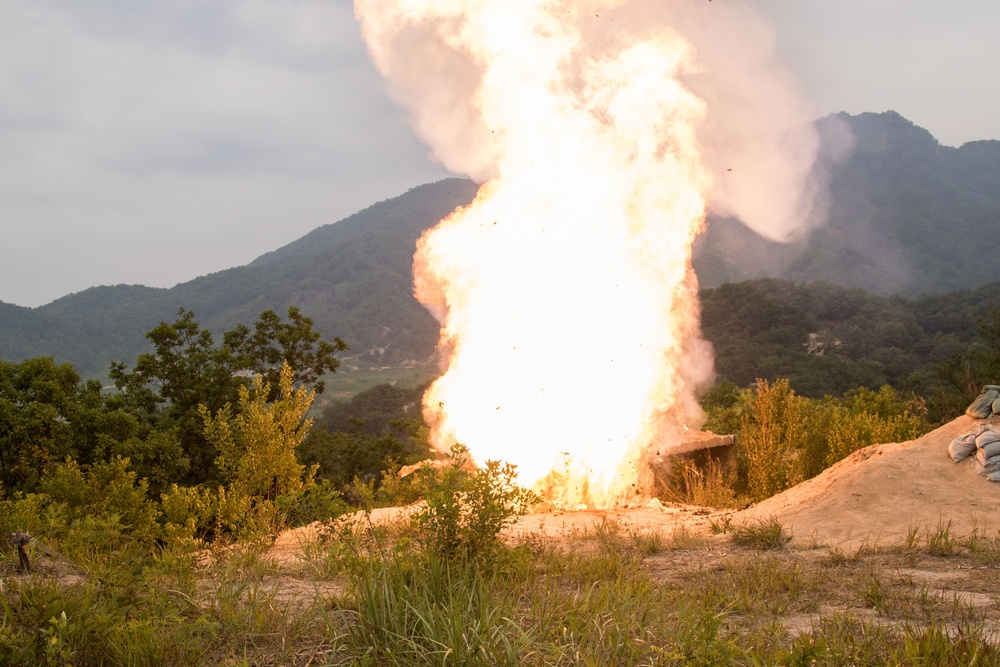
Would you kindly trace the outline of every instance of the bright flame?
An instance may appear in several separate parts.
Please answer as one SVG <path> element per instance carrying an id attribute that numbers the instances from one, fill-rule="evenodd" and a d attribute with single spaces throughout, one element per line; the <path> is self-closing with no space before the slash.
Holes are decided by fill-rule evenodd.
<path id="1" fill-rule="evenodd" d="M 690 263 L 692 243 L 702 228 L 713 178 L 706 167 L 698 135 L 711 117 L 705 104 L 682 79 L 694 69 L 694 49 L 678 32 L 657 21 L 638 21 L 642 3 L 566 0 L 357 0 L 355 7 L 375 62 L 414 111 L 416 125 L 446 165 L 486 181 L 473 204 L 454 213 L 420 239 L 414 264 L 416 295 L 442 322 L 442 348 L 448 355 L 447 370 L 423 400 L 436 447 L 447 450 L 454 441 L 466 444 L 477 461 L 498 459 L 517 464 L 521 483 L 534 484 L 560 505 L 613 506 L 644 490 L 642 457 L 651 444 L 667 447 L 702 418 L 693 391 L 711 377 L 711 354 L 698 329 L 697 285 Z"/>

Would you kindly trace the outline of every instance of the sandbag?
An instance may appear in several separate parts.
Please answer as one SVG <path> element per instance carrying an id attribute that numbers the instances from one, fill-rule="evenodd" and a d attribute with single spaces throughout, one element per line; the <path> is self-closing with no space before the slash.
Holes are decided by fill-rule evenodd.
<path id="1" fill-rule="evenodd" d="M 988 458 L 984 462 L 980 462 L 977 454 L 977 459 L 975 462 L 975 469 L 978 474 L 985 475 L 996 472 L 1000 472 L 1000 456 L 996 456 Z"/>
<path id="2" fill-rule="evenodd" d="M 979 449 L 984 449 L 1000 442 L 1000 432 L 997 431 L 991 428 L 987 428 L 975 438 L 976 444 Z"/>
<path id="3" fill-rule="evenodd" d="M 1000 461 L 1000 454 L 990 454 L 985 450 L 980 449 L 976 454 L 975 459 L 980 465 L 985 466 L 992 462 L 996 462 Z"/>
<path id="4" fill-rule="evenodd" d="M 988 473 L 986 477 L 989 481 L 996 483 L 996 482 L 1000 482 L 1000 471 Z"/>
<path id="5" fill-rule="evenodd" d="M 993 414 L 1000 414 L 1000 398 L 999 398 L 993 402 L 992 406 L 992 410 Z"/>
<path id="6" fill-rule="evenodd" d="M 954 462 L 958 463 L 975 453 L 977 449 L 976 433 L 972 432 L 956 437 L 950 444 L 948 450 L 950 455 Z"/>
<path id="7" fill-rule="evenodd" d="M 987 389 L 967 408 L 966 413 L 968 416 L 979 419 L 985 419 L 991 416 L 993 412 L 992 409 L 993 402 L 1000 398 L 1000 391 L 993 389 Z"/>
<path id="8" fill-rule="evenodd" d="M 984 458 L 989 458 L 1000 455 L 1000 442 L 992 442 L 979 449 L 980 452 L 983 453 Z"/>

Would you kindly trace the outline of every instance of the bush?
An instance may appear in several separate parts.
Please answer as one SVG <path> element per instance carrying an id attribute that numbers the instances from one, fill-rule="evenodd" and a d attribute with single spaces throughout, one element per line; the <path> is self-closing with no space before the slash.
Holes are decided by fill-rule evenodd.
<path id="1" fill-rule="evenodd" d="M 136 473 L 128 470 L 129 460 L 116 457 L 111 461 L 96 463 L 89 467 L 83 467 L 71 460 L 53 467 L 43 478 L 39 486 L 40 495 L 44 496 L 50 505 L 62 505 L 69 522 L 73 523 L 85 518 L 105 520 L 117 517 L 117 522 L 128 539 L 145 544 L 151 544 L 162 535 L 158 522 L 159 510 L 148 497 L 148 489 L 146 480 L 137 480 Z"/>
<path id="2" fill-rule="evenodd" d="M 765 380 L 759 380 L 757 395 L 748 412 L 741 419 L 740 444 L 746 458 L 746 470 L 748 494 L 753 501 L 763 500 L 791 486 L 794 481 L 795 446 L 804 440 L 805 431 L 804 426 L 808 399 L 796 396 L 784 378 L 771 385 Z"/>
<path id="3" fill-rule="evenodd" d="M 258 376 L 254 381 L 253 388 L 239 387 L 239 407 L 235 415 L 229 403 L 213 415 L 201 405 L 200 411 L 204 424 L 206 440 L 220 452 L 216 461 L 225 483 L 215 491 L 214 520 L 216 530 L 239 539 L 250 539 L 278 532 L 285 523 L 279 504 L 289 509 L 303 493 L 313 485 L 314 468 L 307 468 L 296 461 L 295 449 L 304 439 L 312 422 L 305 418 L 315 394 L 304 388 L 292 389 L 292 370 L 285 364 L 280 374 L 278 397 L 270 402 L 271 387 Z"/>
<path id="4" fill-rule="evenodd" d="M 925 420 L 926 410 L 919 399 L 905 401 L 901 395 L 889 386 L 884 386 L 877 392 L 863 387 L 848 393 L 843 402 L 843 406 L 835 409 L 829 426 L 828 437 L 828 451 L 825 462 L 828 466 L 841 460 L 856 450 L 875 444 L 907 441 L 924 433 L 929 429 Z"/>
<path id="5" fill-rule="evenodd" d="M 145 480 L 136 480 L 136 474 L 128 470 L 128 459 L 117 459 L 84 467 L 71 460 L 51 467 L 40 480 L 38 493 L 16 494 L 13 499 L 0 501 L 0 533 L 23 531 L 33 536 L 27 550 L 37 549 L 55 551 L 87 568 L 121 567 L 126 562 L 136 563 L 152 553 L 153 547 L 163 534 L 158 521 L 160 513 L 155 503 L 148 499 Z"/>
<path id="6" fill-rule="evenodd" d="M 281 496 L 276 501 L 277 506 L 283 517 L 285 524 L 291 527 L 306 525 L 315 521 L 325 521 L 339 516 L 348 510 L 348 506 L 342 494 L 334 488 L 328 480 L 321 480 L 307 486 L 298 494 Z"/>
<path id="7" fill-rule="evenodd" d="M 502 530 L 513 523 L 540 499 L 532 492 L 517 486 L 514 482 L 516 475 L 515 466 L 489 460 L 482 469 L 471 472 L 465 469 L 468 459 L 467 448 L 457 444 L 451 450 L 450 465 L 438 470 L 426 467 L 417 472 L 424 486 L 426 506 L 413 517 L 420 539 L 428 549 L 447 558 L 459 557 L 471 561 L 487 559 L 494 555 L 500 544 L 498 537 Z"/>
<path id="8" fill-rule="evenodd" d="M 742 416 L 738 442 L 747 494 L 754 501 L 763 500 L 813 476 L 857 450 L 873 444 L 905 441 L 917 437 L 928 430 L 925 407 L 919 398 L 907 398 L 886 385 L 877 392 L 863 387 L 847 393 L 842 400 L 827 396 L 823 401 L 796 396 L 785 379 L 771 383 L 759 381 L 756 397 Z"/>
<path id="9" fill-rule="evenodd" d="M 180 487 L 175 483 L 161 498 L 163 516 L 165 520 L 164 531 L 167 541 L 171 543 L 193 545 L 197 542 L 214 534 L 214 525 L 217 512 L 217 498 L 214 492 L 201 486 L 193 487 Z"/>

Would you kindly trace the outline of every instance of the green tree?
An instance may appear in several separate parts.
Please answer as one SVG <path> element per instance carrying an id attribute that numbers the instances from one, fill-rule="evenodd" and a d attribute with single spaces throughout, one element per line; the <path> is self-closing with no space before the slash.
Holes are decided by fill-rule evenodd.
<path id="1" fill-rule="evenodd" d="M 314 391 L 303 387 L 293 388 L 292 368 L 285 362 L 279 372 L 277 398 L 270 402 L 271 388 L 259 375 L 254 379 L 252 387 L 240 386 L 238 408 L 228 404 L 213 414 L 203 405 L 199 409 L 206 437 L 218 453 L 217 464 L 225 485 L 219 489 L 218 521 L 231 533 L 256 533 L 269 528 L 277 528 L 279 499 L 297 497 L 313 484 L 314 468 L 307 468 L 296 461 L 295 449 L 305 437 L 313 421 L 305 417 L 313 401 Z"/>
<path id="2" fill-rule="evenodd" d="M 314 322 L 291 306 L 285 323 L 271 309 L 262 312 L 252 330 L 242 324 L 223 334 L 223 343 L 217 346 L 211 332 L 202 328 L 191 311 L 181 308 L 174 324 L 163 322 L 145 335 L 154 347 L 154 352 L 141 354 L 131 371 L 122 361 L 112 363 L 109 373 L 121 393 L 120 400 L 123 406 L 142 420 L 151 431 L 172 431 L 181 445 L 183 458 L 188 461 L 187 473 L 181 481 L 193 484 L 220 481 L 215 445 L 205 436 L 201 407 L 213 415 L 228 404 L 238 405 L 241 388 L 249 387 L 253 376 L 262 377 L 265 385 L 279 392 L 281 366 L 287 363 L 294 385 L 314 385 L 317 393 L 323 390 L 321 374 L 335 371 L 339 364 L 338 354 L 348 348 L 342 340 L 325 341 L 312 327 Z M 144 461 L 154 457 L 148 452 Z"/>
<path id="3" fill-rule="evenodd" d="M 171 324 L 163 322 L 146 334 L 146 338 L 153 344 L 155 352 L 141 354 L 131 372 L 123 362 L 113 362 L 108 373 L 119 390 L 124 407 L 138 416 L 152 429 L 164 431 L 175 430 L 190 464 L 188 481 L 195 483 L 215 479 L 214 461 L 216 453 L 205 439 L 198 409 L 201 404 L 213 412 L 236 400 L 238 387 L 246 380 L 236 375 L 238 370 L 232 351 L 225 347 L 216 347 L 211 332 L 202 328 L 194 318 L 194 313 L 180 308 L 178 320 Z"/>
<path id="4" fill-rule="evenodd" d="M 720 435 L 734 434 L 739 431 L 742 417 L 747 411 L 754 398 L 752 389 L 741 389 L 734 383 L 728 380 L 722 380 L 703 395 L 700 401 L 701 406 L 706 414 L 706 422 L 702 428 Z"/>
<path id="5" fill-rule="evenodd" d="M 286 323 L 272 310 L 266 310 L 261 313 L 253 329 L 241 324 L 224 334 L 224 347 L 233 351 L 237 368 L 261 375 L 273 391 L 278 391 L 283 363 L 291 369 L 293 385 L 311 385 L 319 395 L 325 390 L 325 384 L 320 378 L 323 374 L 335 372 L 340 363 L 336 355 L 344 352 L 349 348 L 344 341 L 336 337 L 331 341 L 324 340 L 319 332 L 313 329 L 314 320 L 301 314 L 297 307 L 289 306 Z"/>
<path id="6" fill-rule="evenodd" d="M 930 400 L 934 417 L 950 419 L 962 413 L 965 409 L 981 392 L 984 384 L 997 384 L 1000 380 L 1000 308 L 990 303 L 985 314 L 977 319 L 978 340 L 974 341 L 963 350 L 955 352 L 935 366 L 939 384 L 934 388 Z"/>
<path id="7" fill-rule="evenodd" d="M 365 432 L 360 423 L 349 432 L 337 431 L 332 432 L 316 429 L 311 432 L 297 452 L 302 463 L 318 465 L 317 478 L 329 480 L 336 488 L 345 488 L 356 478 L 366 482 L 381 483 L 383 474 L 394 464 L 409 465 L 431 457 L 430 448 L 419 441 L 386 432 L 379 436 L 372 436 Z"/>
<path id="8" fill-rule="evenodd" d="M 122 442 L 138 435 L 139 425 L 135 418 L 106 400 L 97 381 L 83 381 L 71 364 L 56 364 L 52 357 L 38 357 L 18 363 L 0 361 L 0 483 L 8 490 L 33 491 L 46 467 L 70 457 L 85 465 L 104 458 Z"/>

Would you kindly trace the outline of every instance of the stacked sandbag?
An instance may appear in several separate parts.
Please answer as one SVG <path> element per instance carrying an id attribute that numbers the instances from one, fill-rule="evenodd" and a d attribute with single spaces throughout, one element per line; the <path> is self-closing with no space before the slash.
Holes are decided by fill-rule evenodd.
<path id="1" fill-rule="evenodd" d="M 1000 482 L 1000 427 L 987 423 L 981 423 L 970 431 L 955 438 L 949 445 L 949 454 L 956 463 L 974 455 L 976 472 L 986 477 L 993 482 Z"/>
<path id="2" fill-rule="evenodd" d="M 977 471 L 981 474 L 989 474 L 1000 471 L 1000 432 L 989 426 L 987 426 L 976 438 L 976 444 L 977 448 L 976 457 Z"/>
<path id="3" fill-rule="evenodd" d="M 966 413 L 969 416 L 978 419 L 986 419 L 995 414 L 1000 414 L 1000 385 L 986 385 L 983 389 L 982 394 L 967 408 Z"/>
<path id="4" fill-rule="evenodd" d="M 984 425 L 972 431 L 956 437 L 949 445 L 949 454 L 954 462 L 958 463 L 971 456 L 977 452 L 977 444 L 976 440 L 986 426 Z"/>

